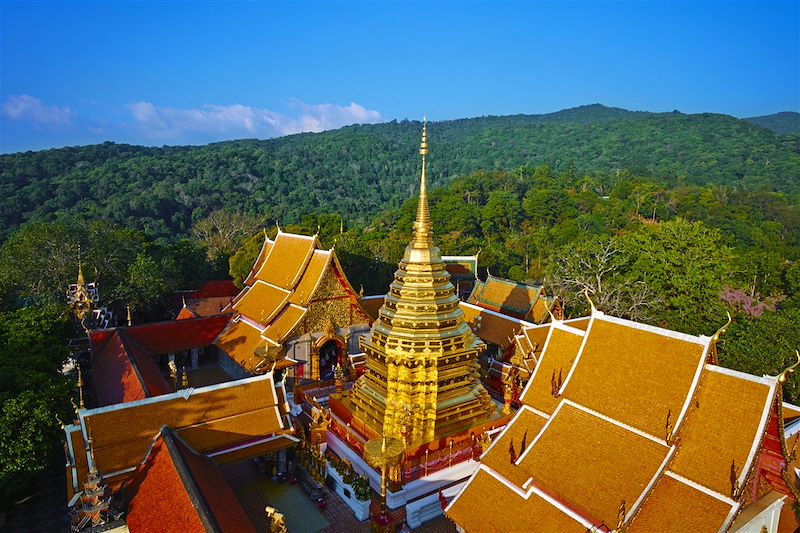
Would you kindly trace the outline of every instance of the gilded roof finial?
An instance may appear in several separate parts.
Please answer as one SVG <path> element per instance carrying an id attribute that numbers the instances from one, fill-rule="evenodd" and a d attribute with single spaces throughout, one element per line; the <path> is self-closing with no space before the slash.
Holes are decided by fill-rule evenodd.
<path id="1" fill-rule="evenodd" d="M 91 429 L 89 429 L 88 436 L 89 457 L 91 461 L 91 466 L 90 473 L 97 474 L 98 470 L 97 470 L 95 458 L 94 453 L 94 441 Z M 88 422 L 88 419 L 85 421 Z"/>
<path id="2" fill-rule="evenodd" d="M 78 246 L 78 272 L 77 285 L 82 288 L 85 284 L 85 281 L 82 269 L 81 250 L 80 243 Z"/>
<path id="3" fill-rule="evenodd" d="M 591 313 L 594 314 L 597 310 L 594 304 L 589 295 L 588 289 L 586 288 L 585 287 L 583 293 L 586 299 L 589 304 L 591 309 Z"/>
<path id="4" fill-rule="evenodd" d="M 430 217 L 427 192 L 426 177 L 426 157 L 428 153 L 427 128 L 425 119 L 423 123 L 422 135 L 419 152 L 422 157 L 422 165 L 418 206 L 416 218 L 414 225 L 414 238 L 411 244 L 426 247 L 432 246 L 432 227 Z"/>
<path id="5" fill-rule="evenodd" d="M 79 391 L 79 409 L 85 409 L 84 397 L 83 392 L 83 388 L 84 382 L 83 384 L 81 368 L 79 363 L 77 366 L 77 382 L 76 384 Z"/>
<path id="6" fill-rule="evenodd" d="M 800 351 L 796 350 L 797 361 L 792 365 L 787 368 L 779 374 L 777 379 L 779 383 L 784 384 L 788 378 L 790 374 L 794 373 L 796 369 L 800 363 Z"/>
<path id="7" fill-rule="evenodd" d="M 126 306 L 127 312 L 127 326 L 132 326 L 132 320 L 130 304 Z"/>
<path id="8" fill-rule="evenodd" d="M 732 322 L 732 318 L 730 313 L 726 311 L 727 317 L 728 319 L 726 323 L 713 334 L 712 338 L 712 342 L 716 343 L 722 335 L 726 333 L 728 328 Z"/>

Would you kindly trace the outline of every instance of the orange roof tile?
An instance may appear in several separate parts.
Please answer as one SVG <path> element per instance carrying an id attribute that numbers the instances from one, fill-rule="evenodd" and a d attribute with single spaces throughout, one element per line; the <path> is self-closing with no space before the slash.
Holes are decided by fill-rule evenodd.
<path id="1" fill-rule="evenodd" d="M 560 400 L 553 395 L 553 387 L 558 388 L 559 380 L 563 383 L 570 371 L 583 341 L 584 337 L 559 328 L 553 327 L 550 336 L 550 340 L 540 358 L 539 362 L 520 399 L 522 403 L 550 414 L 554 411 Z"/>
<path id="2" fill-rule="evenodd" d="M 731 505 L 693 488 L 665 474 L 659 480 L 628 528 L 628 533 L 683 533 L 691 531 L 702 532 L 719 531 L 731 512 Z"/>
<path id="3" fill-rule="evenodd" d="M 258 323 L 264 325 L 269 324 L 272 319 L 279 313 L 288 300 L 291 293 L 287 290 L 268 284 L 258 280 L 244 293 L 243 297 L 234 304 L 233 308 L 240 313 Z"/>
<path id="4" fill-rule="evenodd" d="M 695 338 L 597 314 L 587 333 L 587 339 L 571 376 L 566 379 L 564 393 L 565 397 L 614 419 L 637 428 L 659 438 L 665 438 L 668 413 L 674 425 L 685 405 L 704 360 L 704 345 L 690 340 Z"/>
<path id="5" fill-rule="evenodd" d="M 255 281 L 256 277 L 255 277 L 265 262 L 275 242 L 265 237 L 265 239 L 258 256 L 248 276 L 244 281 L 244 285 L 251 285 Z"/>
<path id="6" fill-rule="evenodd" d="M 511 463 L 510 458 L 510 447 L 513 442 L 515 452 L 518 458 L 524 450 L 522 449 L 523 439 L 526 439 L 526 446 L 532 443 L 548 420 L 528 408 L 523 407 L 494 441 L 482 459 L 482 463 L 488 466 L 499 473 L 510 482 L 520 486 L 526 481 L 528 477 L 523 469 Z"/>
<path id="7" fill-rule="evenodd" d="M 530 324 L 522 322 L 518 319 L 504 316 L 496 312 L 489 312 L 475 305 L 462 302 L 460 302 L 460 308 L 464 314 L 464 321 L 473 326 L 477 318 L 480 317 L 480 326 L 477 331 L 477 335 L 484 341 L 497 345 L 504 349 L 514 342 L 514 336 L 519 333 L 523 327 Z"/>
<path id="8" fill-rule="evenodd" d="M 179 312 L 175 319 L 176 320 L 184 320 L 189 319 L 198 318 L 198 315 L 187 307 L 188 306 L 184 305 Z"/>
<path id="9" fill-rule="evenodd" d="M 132 404 L 123 404 L 81 412 L 81 423 L 92 432 L 98 469 L 105 474 L 127 469 L 140 463 L 154 437 L 164 425 L 174 429 L 195 449 L 202 452 L 244 442 L 281 431 L 275 391 L 271 375 L 197 389 L 190 389 Z M 191 427 L 185 434 L 180 431 Z"/>
<path id="10" fill-rule="evenodd" d="M 232 320 L 229 324 L 228 328 L 222 332 L 214 343 L 238 364 L 245 369 L 252 369 L 261 361 L 253 352 L 267 343 L 262 339 L 261 333 L 256 327 L 249 324 L 243 320 Z"/>
<path id="11" fill-rule="evenodd" d="M 306 268 L 289 301 L 294 304 L 301 306 L 305 306 L 313 296 L 331 260 L 332 252 L 320 250 L 315 250 Z"/>
<path id="12" fill-rule="evenodd" d="M 139 377 L 133 365 L 118 333 L 114 331 L 113 335 L 103 344 L 101 350 L 92 349 L 92 361 L 93 375 L 92 382 L 97 400 L 100 405 L 109 405 L 117 403 L 139 400 L 147 397 L 142 380 Z"/>
<path id="13" fill-rule="evenodd" d="M 67 434 L 71 442 L 71 449 L 73 454 L 73 458 L 75 462 L 75 468 L 77 475 L 77 490 L 83 490 L 83 484 L 87 481 L 89 468 L 86 450 L 87 446 L 83 438 L 81 431 L 70 431 Z M 71 482 L 74 480 L 68 480 Z"/>
<path id="14" fill-rule="evenodd" d="M 767 379 L 762 380 L 745 375 L 732 376 L 710 366 L 701 379 L 691 407 L 685 421 L 679 429 L 680 445 L 678 452 L 669 469 L 686 478 L 727 496 L 731 493 L 730 473 L 732 462 L 742 473 L 760 440 L 775 393 L 774 380 L 771 387 Z"/>
<path id="15" fill-rule="evenodd" d="M 211 461 L 194 451 L 179 440 L 175 439 L 176 447 L 187 467 L 193 482 L 207 505 L 220 531 L 235 533 L 255 533 L 256 529 L 250 521 L 236 496 L 230 486 Z"/>
<path id="16" fill-rule="evenodd" d="M 159 322 L 124 328 L 125 332 L 132 338 L 145 350 L 151 354 L 159 354 L 209 346 L 225 327 L 230 317 L 226 315 L 216 315 L 191 320 Z"/>
<path id="17" fill-rule="evenodd" d="M 206 533 L 206 528 L 195 506 L 186 490 L 163 440 L 159 437 L 145 460 L 139 468 L 132 482 L 126 489 L 130 499 L 127 507 L 126 524 L 131 532 L 159 531 L 163 532 L 176 531 Z"/>
<path id="18" fill-rule="evenodd" d="M 301 277 L 310 258 L 317 244 L 317 238 L 285 233 L 279 233 L 269 254 L 255 277 L 258 279 L 288 290 L 293 289 Z"/>
<path id="19" fill-rule="evenodd" d="M 485 282 L 478 280 L 467 302 L 507 314 L 523 320 L 528 317 L 542 290 L 542 286 L 532 286 L 496 277 L 490 275 Z"/>
<path id="20" fill-rule="evenodd" d="M 528 533 L 532 531 L 543 532 L 576 533 L 586 533 L 587 527 L 552 505 L 534 493 L 530 494 L 527 499 L 516 493 L 481 467 L 470 481 L 464 491 L 460 493 L 447 510 L 447 516 L 468 533 L 494 532 L 499 533 Z M 490 501 L 491 511 L 486 507 Z"/>
<path id="21" fill-rule="evenodd" d="M 173 531 L 254 532 L 256 531 L 228 483 L 209 460 L 193 451 L 173 435 L 169 428 L 164 428 L 149 453 L 125 490 L 129 502 L 126 522 L 132 533 L 140 531 Z"/>
<path id="22" fill-rule="evenodd" d="M 263 332 L 263 337 L 268 338 L 279 344 L 283 343 L 306 313 L 306 309 L 289 304 L 281 312 Z"/>
<path id="23" fill-rule="evenodd" d="M 665 446 L 600 418 L 563 401 L 526 455 L 520 453 L 519 466 L 526 476 L 531 476 L 536 484 L 548 493 L 568 501 L 578 511 L 594 523 L 615 524 L 620 503 L 623 499 L 631 505 L 639 498 L 658 473 L 670 450 Z"/>

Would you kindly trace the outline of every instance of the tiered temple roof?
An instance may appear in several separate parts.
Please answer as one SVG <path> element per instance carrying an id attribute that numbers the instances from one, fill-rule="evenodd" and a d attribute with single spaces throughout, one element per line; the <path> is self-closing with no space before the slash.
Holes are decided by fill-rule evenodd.
<path id="1" fill-rule="evenodd" d="M 292 444 L 294 430 L 287 414 L 289 410 L 283 385 L 273 383 L 272 373 L 264 375 L 200 388 L 190 388 L 154 397 L 92 409 L 79 410 L 77 424 L 65 426 L 70 453 L 70 485 L 75 491 L 83 483 L 92 464 L 113 484 L 127 480 L 142 461 L 159 432 L 166 426 L 198 452 L 205 454 L 220 463 L 227 462 L 225 456 L 230 453 L 240 458 L 268 453 Z M 93 455 L 89 453 L 91 437 Z"/>
<path id="2" fill-rule="evenodd" d="M 317 237 L 285 233 L 280 231 L 274 241 L 266 238 L 258 257 L 243 289 L 227 309 L 234 313 L 227 327 L 215 341 L 216 345 L 247 371 L 257 371 L 262 360 L 254 353 L 257 348 L 266 347 L 280 353 L 288 338 L 316 331 L 324 331 L 329 320 L 335 328 L 369 322 L 369 316 L 360 305 L 358 296 L 346 278 L 333 250 L 321 250 Z"/>
<path id="3" fill-rule="evenodd" d="M 124 489 L 125 496 L 128 501 L 126 523 L 130 531 L 150 531 L 215 532 L 247 533 L 256 531 L 230 486 L 209 459 L 195 451 L 165 426 L 157 436 L 144 459 Z"/>
<path id="4" fill-rule="evenodd" d="M 713 338 L 687 335 L 612 317 L 594 311 L 590 318 L 570 324 L 559 321 L 546 326 L 547 334 L 538 363 L 521 397 L 522 407 L 483 456 L 481 466 L 445 512 L 465 531 L 610 531 L 625 528 L 630 532 L 711 531 L 728 529 L 744 507 L 773 491 L 797 498 L 794 476 L 786 477 L 788 455 L 783 435 L 779 377 L 756 377 L 710 364 Z"/>
<path id="5" fill-rule="evenodd" d="M 98 403 L 102 406 L 139 400 L 172 392 L 173 388 L 156 363 L 154 355 L 209 346 L 227 324 L 230 317 L 223 315 L 209 317 L 178 321 L 171 321 L 128 327 L 122 327 L 90 331 L 90 340 L 92 359 L 93 382 Z"/>
<path id="6" fill-rule="evenodd" d="M 489 274 L 486 281 L 477 280 L 468 302 L 475 305 L 521 319 L 537 323 L 545 322 L 548 318 L 548 310 L 552 310 L 557 303 L 554 297 L 547 296 L 543 286 L 533 286 L 493 276 Z"/>

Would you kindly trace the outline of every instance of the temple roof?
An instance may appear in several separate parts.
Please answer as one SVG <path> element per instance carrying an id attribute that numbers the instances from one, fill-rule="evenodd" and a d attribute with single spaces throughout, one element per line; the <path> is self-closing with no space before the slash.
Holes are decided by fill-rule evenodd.
<path id="1" fill-rule="evenodd" d="M 554 298 L 546 296 L 543 286 L 528 285 L 493 276 L 489 274 L 486 281 L 477 280 L 473 291 L 468 300 L 469 303 L 506 314 L 517 318 L 529 320 L 539 323 L 545 321 L 547 317 L 547 310 L 551 308 L 554 302 Z"/>
<path id="2" fill-rule="evenodd" d="M 279 350 L 307 315 L 310 302 L 314 300 L 326 276 L 332 276 L 351 299 L 363 322 L 369 321 L 369 316 L 360 307 L 357 296 L 344 275 L 334 251 L 319 249 L 320 244 L 316 236 L 303 236 L 279 231 L 274 241 L 266 239 L 242 290 L 226 310 L 234 313 L 226 328 L 216 339 L 215 344 L 246 370 L 253 372 L 261 359 L 253 353 L 257 348 L 268 346 Z"/>
<path id="3" fill-rule="evenodd" d="M 102 406 L 139 400 L 172 392 L 172 386 L 156 364 L 154 355 L 202 347 L 210 345 L 225 326 L 229 317 L 219 315 L 211 317 L 162 322 L 137 326 L 95 330 L 90 333 L 90 341 L 92 356 L 93 382 L 98 403 Z"/>
<path id="4" fill-rule="evenodd" d="M 628 531 L 713 531 L 726 529 L 749 499 L 748 483 L 767 483 L 785 494 L 796 494 L 796 487 L 786 485 L 776 473 L 787 461 L 780 417 L 780 386 L 776 377 L 756 377 L 706 363 L 712 338 L 686 335 L 596 313 L 571 325 L 560 320 L 548 325 L 546 341 L 536 367 L 521 397 L 522 407 L 482 457 L 482 472 L 467 484 L 446 511 L 465 532 L 484 530 L 482 519 L 498 508 L 514 509 L 513 515 L 530 513 L 529 506 L 537 508 L 530 524 L 542 517 L 572 516 L 586 529 L 616 530 L 621 508 Z"/>
<path id="5" fill-rule="evenodd" d="M 279 394 L 270 374 L 199 388 L 190 388 L 138 401 L 79 411 L 79 419 L 84 439 L 91 435 L 94 440 L 94 458 L 98 470 L 106 476 L 124 475 L 140 464 L 152 442 L 163 426 L 168 426 L 195 450 L 207 454 L 218 455 L 260 443 L 272 436 L 292 433 L 292 427 L 286 416 L 288 407 Z"/>
<path id="6" fill-rule="evenodd" d="M 128 501 L 126 523 L 132 533 L 151 531 L 217 532 L 256 532 L 231 488 L 210 460 L 194 451 L 168 428 L 164 426 L 125 490 Z"/>

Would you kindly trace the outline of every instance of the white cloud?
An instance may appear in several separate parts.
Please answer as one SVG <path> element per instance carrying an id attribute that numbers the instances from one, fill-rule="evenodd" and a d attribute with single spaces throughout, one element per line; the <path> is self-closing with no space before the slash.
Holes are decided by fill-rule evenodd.
<path id="1" fill-rule="evenodd" d="M 292 100 L 289 106 L 297 112 L 291 115 L 238 104 L 224 106 L 208 104 L 198 108 L 183 109 L 162 107 L 143 101 L 130 104 L 127 107 L 137 126 L 143 134 L 151 137 L 165 139 L 177 139 L 189 134 L 242 135 L 256 137 L 269 137 L 304 132 L 317 132 L 357 123 L 374 123 L 381 120 L 380 112 L 373 110 L 369 110 L 354 102 L 346 107 L 328 103 L 316 105 L 307 104 L 299 100 Z"/>
<path id="2" fill-rule="evenodd" d="M 74 113 L 67 107 L 62 107 L 45 104 L 41 99 L 28 95 L 22 95 L 12 95 L 7 98 L 0 109 L 0 113 L 3 117 L 15 120 L 27 121 L 42 125 L 53 126 L 64 126 L 69 124 Z"/>

